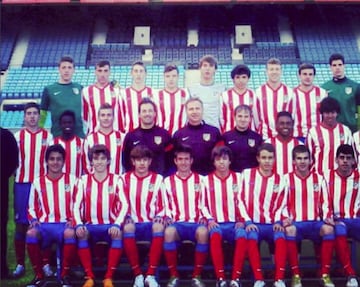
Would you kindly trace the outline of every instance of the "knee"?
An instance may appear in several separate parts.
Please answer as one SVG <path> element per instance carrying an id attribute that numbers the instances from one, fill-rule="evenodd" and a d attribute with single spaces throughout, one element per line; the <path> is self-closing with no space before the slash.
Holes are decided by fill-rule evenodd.
<path id="1" fill-rule="evenodd" d="M 285 232 L 286 236 L 292 236 L 292 237 L 296 236 L 297 232 L 296 226 L 294 225 L 289 225 L 291 226 L 287 226 L 285 229 Z"/>
<path id="2" fill-rule="evenodd" d="M 26 236 L 29 237 L 37 237 L 39 236 L 39 232 L 36 228 L 32 228 L 30 229 L 26 232 Z"/>
<path id="3" fill-rule="evenodd" d="M 196 238 L 199 243 L 204 243 L 202 244 L 208 243 L 209 233 L 206 227 L 205 226 L 201 226 L 197 228 L 196 233 Z"/>
<path id="4" fill-rule="evenodd" d="M 128 223 L 124 225 L 123 232 L 126 233 L 134 233 L 136 228 L 135 229 L 135 224 L 131 223 Z"/>
<path id="5" fill-rule="evenodd" d="M 334 230 L 333 226 L 325 224 L 323 225 L 322 226 L 320 232 L 321 232 L 321 236 L 327 235 L 331 235 L 334 234 Z"/>
<path id="6" fill-rule="evenodd" d="M 67 227 L 64 231 L 63 235 L 64 237 L 64 239 L 71 239 L 75 238 L 75 233 L 74 229 L 68 228 Z"/>
<path id="7" fill-rule="evenodd" d="M 166 228 L 164 234 L 164 239 L 166 242 L 170 242 L 175 241 L 176 235 L 177 232 L 175 227 L 171 226 L 170 226 Z"/>
<path id="8" fill-rule="evenodd" d="M 154 223 L 152 226 L 152 231 L 153 233 L 164 232 L 164 225 L 160 223 Z"/>

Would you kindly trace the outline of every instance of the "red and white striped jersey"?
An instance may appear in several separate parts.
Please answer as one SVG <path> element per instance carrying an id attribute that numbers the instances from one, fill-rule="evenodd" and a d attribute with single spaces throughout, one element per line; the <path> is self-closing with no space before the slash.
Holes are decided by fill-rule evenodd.
<path id="1" fill-rule="evenodd" d="M 135 129 L 140 126 L 138 112 L 139 104 L 143 98 L 148 97 L 153 98 L 153 89 L 149 87 L 145 87 L 145 88 L 139 91 L 136 90 L 131 87 L 127 87 L 127 88 L 120 91 L 121 99 L 119 103 L 121 112 L 123 116 L 124 130 L 125 132 L 129 132 Z"/>
<path id="2" fill-rule="evenodd" d="M 86 173 L 91 173 L 92 169 L 90 161 L 88 156 L 90 150 L 94 145 L 99 144 L 103 144 L 109 149 L 111 158 L 111 162 L 109 166 L 109 172 L 115 174 L 120 175 L 123 169 L 122 164 L 122 155 L 123 135 L 121 132 L 113 130 L 110 134 L 105 134 L 100 131 L 89 134 L 85 139 L 84 144 L 84 155 L 83 157 L 84 169 Z"/>
<path id="3" fill-rule="evenodd" d="M 303 143 L 297 139 L 293 137 L 286 141 L 282 140 L 279 136 L 277 136 L 266 140 L 266 143 L 268 143 L 272 144 L 275 148 L 275 154 L 276 158 L 274 166 L 274 171 L 279 174 L 282 175 L 292 172 L 294 169 L 292 161 L 292 151 L 295 146 L 299 145 L 303 145 Z"/>
<path id="4" fill-rule="evenodd" d="M 358 131 L 353 134 L 354 147 L 357 157 L 357 163 L 359 167 L 360 164 L 360 131 Z"/>
<path id="5" fill-rule="evenodd" d="M 247 214 L 243 199 L 239 196 L 241 179 L 240 178 L 240 173 L 230 172 L 226 178 L 222 179 L 218 177 L 214 172 L 204 177 L 205 192 L 206 205 L 208 208 L 210 213 L 216 222 L 222 223 L 223 222 L 243 222 L 251 220 L 248 214 Z"/>
<path id="6" fill-rule="evenodd" d="M 282 83 L 277 90 L 273 90 L 268 84 L 264 84 L 256 90 L 256 96 L 254 112 L 254 119 L 257 130 L 263 137 L 264 140 L 276 136 L 277 134 L 275 126 L 277 114 L 281 111 L 287 111 L 291 112 L 289 105 L 292 98 L 292 90 Z"/>
<path id="7" fill-rule="evenodd" d="M 268 224 L 272 224 L 283 219 L 282 216 L 282 212 L 285 207 L 286 199 L 286 191 L 283 177 L 275 173 L 270 176 L 263 176 L 260 172 L 258 168 L 254 168 L 250 169 L 245 169 L 241 176 L 241 188 L 240 195 L 243 199 L 249 215 L 253 223 Z"/>
<path id="8" fill-rule="evenodd" d="M 98 181 L 93 174 L 83 175 L 78 181 L 75 188 L 73 216 L 75 225 L 83 224 L 113 224 L 122 225 L 128 210 L 128 203 L 124 191 L 124 187 L 123 180 L 119 176 L 109 173 L 105 179 L 101 181 Z"/>
<path id="9" fill-rule="evenodd" d="M 329 196 L 325 178 L 314 171 L 304 178 L 298 176 L 295 171 L 285 175 L 285 184 L 287 192 L 287 201 L 286 205 L 287 215 L 294 221 L 305 221 L 322 220 L 328 218 L 332 218 L 332 211 L 329 205 Z"/>
<path id="10" fill-rule="evenodd" d="M 59 179 L 52 179 L 45 175 L 39 177 L 34 180 L 32 184 L 29 197 L 28 214 L 29 221 L 37 220 L 42 223 L 58 223 L 70 221 L 72 219 L 73 199 L 73 195 L 76 182 L 76 176 L 64 173 Z"/>
<path id="11" fill-rule="evenodd" d="M 19 151 L 19 166 L 17 170 L 16 175 L 15 182 L 20 183 L 27 183 L 32 182 L 35 178 L 45 174 L 46 172 L 45 154 L 46 150 L 50 143 L 53 139 L 51 133 L 44 129 L 40 129 L 36 132 L 32 132 L 25 128 L 13 134 L 17 142 Z"/>
<path id="12" fill-rule="evenodd" d="M 164 181 L 164 186 L 166 194 L 165 200 L 166 206 L 166 215 L 171 218 L 175 222 L 193 222 L 197 223 L 201 218 L 212 219 L 205 205 L 205 199 L 204 186 L 202 180 L 202 176 L 196 173 L 192 173 L 186 178 L 182 178 L 175 174 L 165 178 Z"/>
<path id="13" fill-rule="evenodd" d="M 234 112 L 236 107 L 240 105 L 248 105 L 251 109 L 255 108 L 255 94 L 253 90 L 247 89 L 243 94 L 239 94 L 233 87 L 221 94 L 221 106 L 222 118 L 223 122 L 221 128 L 222 133 L 235 129 L 235 121 Z M 255 130 L 255 125 L 253 117 L 249 127 L 253 130 Z"/>
<path id="14" fill-rule="evenodd" d="M 59 144 L 64 147 L 66 153 L 65 164 L 64 162 L 63 172 L 71 174 L 79 178 L 82 174 L 83 168 L 82 170 L 83 150 L 83 144 L 84 140 L 78 136 L 74 136 L 73 138 L 69 140 L 65 140 L 61 137 L 56 137 L 51 144 Z"/>
<path id="15" fill-rule="evenodd" d="M 345 177 L 341 176 L 336 170 L 329 170 L 323 174 L 327 181 L 331 204 L 333 209 L 334 218 L 356 218 L 360 213 L 360 193 L 359 189 L 360 185 L 360 175 L 357 169 L 352 172 L 351 176 Z"/>
<path id="16" fill-rule="evenodd" d="M 181 128 L 185 126 L 186 120 L 186 114 L 184 105 L 189 96 L 185 89 L 179 89 L 173 93 L 169 92 L 165 89 L 163 89 L 154 93 L 153 98 L 157 106 L 158 125 L 168 131 L 171 136 L 174 132 Z"/>
<path id="17" fill-rule="evenodd" d="M 353 144 L 352 134 L 349 128 L 339 123 L 333 128 L 328 128 L 320 124 L 319 126 L 311 128 L 307 137 L 306 142 L 311 154 L 315 157 L 315 167 L 317 171 L 321 174 L 326 170 L 335 168 L 336 149 L 342 144 Z"/>
<path id="18" fill-rule="evenodd" d="M 156 216 L 164 216 L 165 214 L 164 194 L 163 181 L 163 177 L 158 174 L 150 172 L 147 176 L 143 177 L 139 177 L 132 171 L 121 176 L 124 180 L 125 188 L 125 192 L 127 199 L 129 203 L 128 215 L 137 223 L 147 222 L 151 222 Z"/>
<path id="19" fill-rule="evenodd" d="M 300 86 L 293 89 L 293 97 L 290 103 L 290 108 L 293 112 L 294 126 L 294 137 L 306 137 L 310 129 L 311 128 L 319 125 L 321 121 L 321 116 L 319 111 L 320 103 L 327 96 L 327 92 L 323 89 L 315 85 L 310 91 L 306 92 L 301 90 Z"/>
<path id="20" fill-rule="evenodd" d="M 120 92 L 119 88 L 112 86 L 109 82 L 109 84 L 102 88 L 100 88 L 94 84 L 87 87 L 83 88 L 82 93 L 82 114 L 83 122 L 86 128 L 87 134 L 89 134 L 97 130 L 99 121 L 98 118 L 98 113 L 101 106 L 106 103 L 110 104 L 114 111 L 114 122 L 113 126 L 115 130 L 123 130 L 122 116 L 120 113 L 118 102 L 119 100 Z"/>

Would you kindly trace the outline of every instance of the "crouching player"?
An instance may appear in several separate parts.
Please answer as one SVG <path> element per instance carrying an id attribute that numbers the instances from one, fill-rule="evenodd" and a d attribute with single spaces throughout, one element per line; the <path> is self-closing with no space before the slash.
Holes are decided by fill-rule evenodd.
<path id="1" fill-rule="evenodd" d="M 95 145 L 90 150 L 89 157 L 94 173 L 85 175 L 80 178 L 75 189 L 73 214 L 78 242 L 78 253 L 86 275 L 86 280 L 83 287 L 93 287 L 95 283 L 94 280 L 95 276 L 92 270 L 92 259 L 89 244 L 89 240 L 93 243 L 104 241 L 108 242 L 110 246 L 108 254 L 107 269 L 103 283 L 103 287 L 113 287 L 112 278 L 114 271 L 117 266 L 122 253 L 122 236 L 121 227 L 128 209 L 128 204 L 124 192 L 123 182 L 121 178 L 108 172 L 110 161 L 110 153 L 105 145 Z"/>
<path id="2" fill-rule="evenodd" d="M 223 146 L 213 148 L 211 158 L 215 167 L 215 171 L 204 178 L 206 204 L 213 219 L 209 220 L 208 225 L 210 236 L 210 250 L 216 276 L 217 280 L 216 287 L 226 287 L 228 286 L 225 280 L 224 267 L 224 258 L 222 246 L 223 238 L 232 244 L 235 240 L 235 250 L 233 256 L 233 268 L 229 287 L 237 287 L 241 286 L 239 279 L 241 275 L 247 248 L 247 237 L 245 229 L 245 222 L 250 222 L 243 200 L 239 195 L 240 183 L 240 174 L 229 170 L 232 158 L 232 153 L 229 147 Z M 260 269 L 260 265 L 256 269 Z"/>
<path id="3" fill-rule="evenodd" d="M 189 146 L 181 145 L 176 148 L 174 160 L 177 170 L 175 174 L 165 178 L 164 183 L 166 192 L 167 214 L 170 225 L 165 229 L 164 250 L 165 257 L 170 273 L 171 278 L 166 287 L 175 287 L 179 286 L 179 275 L 177 269 L 177 243 L 181 240 L 188 240 L 196 242 L 194 261 L 194 268 L 191 285 L 193 287 L 199 287 L 204 286 L 201 280 L 201 274 L 203 266 L 207 258 L 208 248 L 208 231 L 206 225 L 207 220 L 211 218 L 204 204 L 204 190 L 201 176 L 191 171 L 191 167 L 193 160 L 192 148 Z"/>
<path id="4" fill-rule="evenodd" d="M 258 148 L 257 159 L 259 163 L 259 168 L 245 169 L 242 174 L 240 196 L 242 196 L 251 221 L 246 222 L 246 229 L 248 233 L 248 254 L 250 262 L 256 262 L 255 266 L 259 266 L 261 262 L 258 246 L 258 242 L 265 240 L 269 243 L 275 242 L 275 251 L 274 255 L 275 267 L 275 278 L 274 287 L 285 287 L 284 278 L 286 259 L 286 244 L 284 230 L 281 220 L 281 215 L 286 199 L 285 188 L 283 179 L 277 174 L 273 173 L 273 169 L 275 158 L 275 149 L 271 144 L 265 143 Z M 261 287 L 265 286 L 260 268 L 254 273 L 255 281 L 254 287 Z"/>
<path id="5" fill-rule="evenodd" d="M 62 171 L 65 159 L 65 149 L 59 144 L 55 144 L 47 148 L 45 154 L 45 160 L 47 167 L 47 173 L 34 180 L 32 184 L 29 198 L 28 215 L 30 225 L 26 237 L 27 249 L 30 260 L 35 273 L 35 277 L 33 281 L 26 286 L 31 287 L 42 286 L 44 277 L 42 265 L 42 254 L 41 249 L 50 247 L 52 243 L 63 244 L 63 261 L 61 274 L 63 287 L 70 287 L 67 276 L 74 254 L 76 254 L 76 243 L 74 230 L 71 226 L 72 212 L 72 197 L 76 180 L 75 176 L 63 173 Z"/>
<path id="6" fill-rule="evenodd" d="M 349 247 L 347 241 L 347 236 L 359 241 L 360 241 L 360 217 L 360 193 L 359 189 L 360 185 L 360 175 L 359 170 L 355 169 L 355 157 L 353 147 L 347 144 L 342 144 L 337 148 L 336 155 L 336 160 L 337 168 L 324 173 L 324 176 L 327 180 L 331 203 L 333 208 L 335 223 L 335 249 L 340 262 L 343 266 L 345 273 L 348 277 L 347 280 L 346 287 L 358 287 L 358 281 L 355 275 L 355 272 L 351 264 Z"/>
<path id="7" fill-rule="evenodd" d="M 285 212 L 287 217 L 283 222 L 285 228 L 287 243 L 287 249 L 289 262 L 293 276 L 291 286 L 298 287 L 302 286 L 300 275 L 298 255 L 298 247 L 297 243 L 303 239 L 312 239 L 318 246 L 320 243 L 321 281 L 321 285 L 327 287 L 335 287 L 329 276 L 330 267 L 334 245 L 334 224 L 332 210 L 329 206 L 329 199 L 327 186 L 323 177 L 313 170 L 310 170 L 311 166 L 310 150 L 305 145 L 299 145 L 294 147 L 292 153 L 293 163 L 295 170 L 285 176 L 285 184 L 287 191 L 287 200 Z"/>
<path id="8" fill-rule="evenodd" d="M 131 161 L 134 167 L 134 171 L 127 172 L 122 176 L 125 184 L 125 193 L 129 203 L 129 208 L 125 222 L 124 229 L 124 248 L 134 275 L 135 276 L 134 287 L 143 287 L 145 285 L 151 287 L 157 287 L 159 286 L 154 275 L 160 260 L 163 248 L 164 228 L 164 215 L 165 213 L 163 191 L 163 179 L 161 175 L 149 171 L 153 155 L 150 149 L 143 145 L 137 145 L 131 150 L 130 155 Z M 138 240 L 151 241 L 149 256 L 149 266 L 147 271 L 145 281 L 139 263 L 139 257 L 136 242 Z"/>

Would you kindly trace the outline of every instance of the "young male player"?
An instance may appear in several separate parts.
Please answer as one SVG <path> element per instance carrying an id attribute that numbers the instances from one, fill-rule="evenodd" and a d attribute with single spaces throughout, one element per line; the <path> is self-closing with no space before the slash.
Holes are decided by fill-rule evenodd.
<path id="1" fill-rule="evenodd" d="M 164 253 L 171 277 L 166 287 L 179 287 L 179 275 L 177 269 L 177 242 L 181 240 L 190 240 L 196 243 L 194 259 L 194 270 L 193 270 L 191 286 L 195 287 L 200 286 L 204 286 L 201 277 L 202 268 L 207 258 L 208 248 L 208 231 L 205 223 L 212 218 L 205 206 L 204 189 L 202 178 L 198 173 L 191 172 L 191 166 L 193 162 L 193 152 L 191 146 L 179 145 L 175 151 L 174 162 L 176 166 L 176 173 L 164 179 L 164 184 L 166 192 L 167 213 L 169 226 L 165 228 L 164 243 Z"/>
<path id="2" fill-rule="evenodd" d="M 46 130 L 39 127 L 40 111 L 39 105 L 33 102 L 31 102 L 24 105 L 24 128 L 19 131 L 14 135 L 18 145 L 19 153 L 19 166 L 16 173 L 14 188 L 14 206 L 16 230 L 15 231 L 15 239 L 14 241 L 17 266 L 13 273 L 14 278 L 21 277 L 25 272 L 25 237 L 28 226 L 27 209 L 31 183 L 38 177 L 46 173 L 45 154 L 46 148 L 53 139 L 51 134 Z"/>
<path id="3" fill-rule="evenodd" d="M 124 192 L 124 187 L 122 179 L 118 176 L 109 172 L 108 168 L 111 159 L 110 152 L 105 145 L 95 145 L 90 149 L 89 158 L 94 170 L 92 174 L 83 175 L 78 181 L 75 189 L 73 215 L 78 245 L 78 254 L 85 271 L 86 276 L 86 280 L 83 287 L 93 287 L 95 284 L 94 280 L 95 278 L 92 268 L 92 260 L 89 242 L 94 243 L 101 241 L 106 241 L 110 246 L 108 254 L 107 269 L 103 282 L 103 287 L 113 287 L 112 278 L 114 272 L 117 266 L 122 253 L 122 227 L 128 208 L 128 202 Z"/>
<path id="4" fill-rule="evenodd" d="M 163 218 L 165 214 L 164 206 L 163 183 L 163 179 L 161 175 L 154 173 L 149 170 L 153 156 L 151 151 L 148 147 L 141 145 L 137 145 L 132 150 L 130 154 L 134 170 L 121 176 L 124 180 L 126 197 L 129 203 L 129 208 L 124 227 L 124 248 L 134 275 L 135 276 L 134 287 L 143 287 L 145 285 L 149 287 L 158 287 L 159 285 L 155 277 L 155 273 L 161 257 L 162 251 L 164 231 L 164 222 Z M 149 256 L 149 266 L 146 274 L 145 281 L 139 263 L 139 257 L 136 242 L 138 240 L 151 241 Z"/>
<path id="5" fill-rule="evenodd" d="M 281 221 L 282 218 L 281 213 L 285 206 L 286 192 L 283 177 L 273 172 L 273 167 L 275 159 L 275 149 L 270 143 L 264 143 L 259 147 L 257 157 L 259 164 L 259 168 L 245 169 L 242 174 L 242 179 L 240 195 L 243 199 L 249 216 L 252 221 L 246 222 L 246 230 L 248 233 L 248 254 L 250 262 L 254 262 L 255 266 L 260 266 L 261 262 L 258 246 L 258 242 L 265 240 L 268 242 L 274 242 L 275 246 L 274 260 L 275 262 L 275 278 L 274 287 L 285 287 L 284 278 L 286 259 L 286 244 L 284 230 Z M 260 268 L 254 273 L 255 281 L 254 287 L 265 286 Z"/>
<path id="6" fill-rule="evenodd" d="M 83 122 L 87 131 L 86 134 L 89 134 L 95 131 L 98 127 L 99 120 L 98 113 L 101 106 L 106 103 L 110 105 L 114 111 L 116 118 L 114 122 L 114 129 L 123 131 L 123 119 L 119 109 L 119 104 L 118 104 L 120 91 L 118 87 L 113 85 L 110 81 L 110 72 L 111 74 L 110 61 L 104 60 L 97 63 L 95 67 L 95 72 L 96 80 L 95 84 L 89 86 L 84 88 L 82 92 L 82 114 Z"/>
<path id="7" fill-rule="evenodd" d="M 62 279 L 62 286 L 67 287 L 71 286 L 67 277 L 72 261 L 73 255 L 76 254 L 76 246 L 75 233 L 72 227 L 72 216 L 73 194 L 76 181 L 76 176 L 62 172 L 66 156 L 64 148 L 59 143 L 48 147 L 45 154 L 45 159 L 47 167 L 47 173 L 35 179 L 32 184 L 29 198 L 28 217 L 30 224 L 26 238 L 27 248 L 28 254 L 34 270 L 35 278 L 27 286 L 31 287 L 42 286 L 45 275 L 42 266 L 43 262 L 41 249 L 50 247 L 52 243 L 63 244 L 62 267 L 61 277 Z"/>
<path id="8" fill-rule="evenodd" d="M 360 182 L 360 174 L 355 165 L 355 155 L 352 146 L 348 144 L 340 144 L 336 151 L 336 157 L 337 169 L 328 170 L 324 175 L 324 176 L 327 181 L 330 198 L 333 209 L 335 221 L 335 235 L 336 233 L 335 246 L 339 260 L 343 266 L 346 275 L 348 276 L 347 280 L 346 287 L 357 287 L 359 286 L 354 269 L 351 265 L 349 247 L 348 249 L 347 236 L 359 241 L 360 241 L 360 221 L 359 217 L 360 211 L 360 194 L 359 190 Z"/>
<path id="9" fill-rule="evenodd" d="M 54 138 L 61 135 L 60 116 L 65 110 L 72 110 L 75 114 L 75 126 L 74 133 L 78 136 L 82 138 L 84 137 L 83 124 L 81 114 L 81 96 L 82 86 L 79 84 L 71 81 L 75 71 L 75 67 L 73 59 L 68 56 L 63 56 L 60 60 L 58 65 L 59 79 L 57 82 L 45 87 L 43 93 L 40 106 L 41 114 L 40 126 L 43 127 L 49 110 L 51 113 L 51 132 Z"/>
<path id="10" fill-rule="evenodd" d="M 248 105 L 252 111 L 255 101 L 255 95 L 254 91 L 250 90 L 247 86 L 250 79 L 251 73 L 250 69 L 245 65 L 240 65 L 235 66 L 231 72 L 231 77 L 233 81 L 234 86 L 221 94 L 221 103 L 222 120 L 221 131 L 226 132 L 235 129 L 235 108 L 240 105 Z M 250 127 L 255 130 L 255 125 L 251 117 Z"/>
<path id="11" fill-rule="evenodd" d="M 233 268 L 231 276 L 230 287 L 241 287 L 240 279 L 247 250 L 247 237 L 245 229 L 245 222 L 250 222 L 243 200 L 239 195 L 240 187 L 240 174 L 230 170 L 230 166 L 232 158 L 231 150 L 225 146 L 218 146 L 213 149 L 211 157 L 216 170 L 204 178 L 206 206 L 208 207 L 209 211 L 213 218 L 208 221 L 208 226 L 210 234 L 210 247 L 211 255 L 217 281 L 216 287 L 227 287 L 224 269 L 224 257 L 222 243 L 224 239 L 231 243 L 234 243 L 235 247 L 233 257 Z M 253 269 L 255 270 L 260 269 L 260 264 Z"/>
<path id="12" fill-rule="evenodd" d="M 328 287 L 334 287 L 329 275 L 334 245 L 334 223 L 332 211 L 329 201 L 329 195 L 325 179 L 314 170 L 311 170 L 312 161 L 309 149 L 303 145 L 298 145 L 293 148 L 292 153 L 293 162 L 295 169 L 293 172 L 285 175 L 285 185 L 287 190 L 286 217 L 283 222 L 285 228 L 287 243 L 287 249 L 289 261 L 293 277 L 291 287 L 302 287 L 299 267 L 298 250 L 298 242 L 305 238 L 313 240 L 315 244 L 320 244 L 321 278 L 321 285 Z"/>
<path id="13" fill-rule="evenodd" d="M 75 123 L 75 112 L 67 110 L 61 114 L 59 119 L 60 123 L 60 127 L 62 131 L 62 134 L 53 140 L 53 144 L 61 144 L 64 148 L 66 152 L 66 156 L 64 164 L 63 171 L 65 173 L 71 174 L 77 177 L 81 176 L 83 171 L 82 167 L 83 145 L 83 139 L 78 136 L 74 133 Z"/>

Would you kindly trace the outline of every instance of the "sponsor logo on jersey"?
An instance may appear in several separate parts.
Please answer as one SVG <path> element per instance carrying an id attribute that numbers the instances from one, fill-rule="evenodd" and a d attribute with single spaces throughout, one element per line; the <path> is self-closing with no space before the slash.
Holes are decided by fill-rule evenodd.
<path id="1" fill-rule="evenodd" d="M 248 142 L 248 146 L 253 147 L 255 146 L 255 140 L 254 139 L 250 139 L 249 137 Z"/>
<path id="2" fill-rule="evenodd" d="M 230 145 L 236 142 L 236 140 L 232 140 L 228 141 L 228 144 Z"/>
<path id="3" fill-rule="evenodd" d="M 77 88 L 72 88 L 73 93 L 77 95 L 80 93 L 79 89 Z"/>
<path id="4" fill-rule="evenodd" d="M 154 143 L 158 145 L 160 145 L 162 142 L 162 137 L 160 136 L 154 136 Z"/>
<path id="5" fill-rule="evenodd" d="M 62 92 L 60 91 L 56 91 L 58 92 L 54 92 L 55 97 L 56 96 L 60 94 Z"/>
<path id="6" fill-rule="evenodd" d="M 133 144 L 134 145 L 136 145 L 140 143 L 140 140 L 136 140 L 138 141 L 134 141 Z"/>
<path id="7" fill-rule="evenodd" d="M 351 86 L 349 87 L 345 87 L 345 92 L 347 95 L 351 95 L 353 91 Z"/>
<path id="8" fill-rule="evenodd" d="M 185 141 L 189 139 L 189 136 L 185 137 L 184 137 L 180 140 Z"/>
<path id="9" fill-rule="evenodd" d="M 204 133 L 203 135 L 203 139 L 204 141 L 208 141 L 212 138 L 211 137 L 210 133 Z"/>

